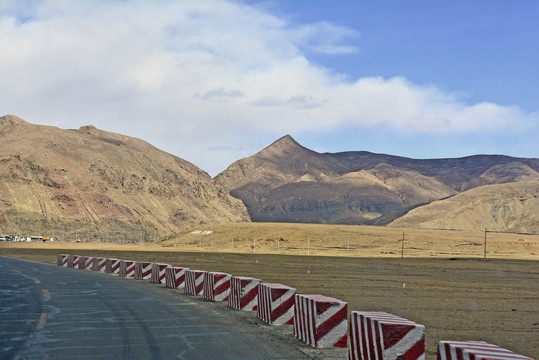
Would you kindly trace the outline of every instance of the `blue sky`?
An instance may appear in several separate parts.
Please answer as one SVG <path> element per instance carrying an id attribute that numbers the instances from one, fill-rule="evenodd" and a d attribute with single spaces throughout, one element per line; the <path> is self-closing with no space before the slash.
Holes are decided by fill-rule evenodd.
<path id="1" fill-rule="evenodd" d="M 356 52 L 337 56 L 312 52 L 308 54 L 311 61 L 347 75 L 352 79 L 373 76 L 391 77 L 402 76 L 414 83 L 432 85 L 446 92 L 455 93 L 466 103 L 493 102 L 500 105 L 517 106 L 528 112 L 539 112 L 539 6 L 538 1 L 474 0 L 430 1 L 418 0 L 396 1 L 363 1 L 335 0 L 329 8 L 327 0 L 294 1 L 255 1 L 251 2 L 267 7 L 283 17 L 297 23 L 313 23 L 321 20 L 354 29 L 357 33 L 347 39 L 346 43 L 357 48 Z M 537 119 L 530 136 L 500 132 L 494 133 L 440 134 L 430 137 L 403 135 L 387 129 L 370 128 L 335 130 L 321 136 L 309 131 L 297 138 L 312 147 L 328 146 L 327 151 L 355 150 L 354 139 L 360 139 L 365 150 L 376 151 L 421 158 L 462 156 L 478 153 L 499 153 L 535 157 L 539 156 L 539 133 Z M 399 138 L 398 143 L 392 143 L 394 138 Z M 519 143 L 527 138 L 532 141 Z M 425 150 L 424 145 L 435 151 Z"/>
<path id="2" fill-rule="evenodd" d="M 536 111 L 538 106 L 539 50 L 539 28 L 538 24 L 539 8 L 537 1 L 462 0 L 440 1 L 409 0 L 405 1 L 363 1 L 335 0 L 329 8 L 327 0 L 312 0 L 308 1 L 287 1 L 275 2 L 273 7 L 285 17 L 297 22 L 308 23 L 324 20 L 356 30 L 359 36 L 349 38 L 347 42 L 359 50 L 347 56 L 320 56 L 316 53 L 309 54 L 310 60 L 347 74 L 353 78 L 368 76 L 391 77 L 401 75 L 414 82 L 422 84 L 433 84 L 447 91 L 461 91 L 470 102 L 492 101 L 502 105 L 518 105 L 529 111 Z"/>
<path id="3" fill-rule="evenodd" d="M 320 152 L 364 150 L 418 158 L 457 157 L 482 153 L 537 157 L 539 153 L 539 65 L 539 2 L 486 0 L 460 1 L 409 0 L 405 1 L 285 0 L 205 1 L 37 1 L 27 2 L 0 0 L 0 114 L 15 114 L 33 123 L 69 128 L 92 124 L 99 128 L 141 138 L 166 151 L 190 161 L 214 176 L 239 158 L 251 155 L 288 133 L 305 146 Z"/>
<path id="4" fill-rule="evenodd" d="M 378 76 L 389 77 L 401 75 L 414 82 L 422 84 L 433 84 L 447 91 L 462 91 L 469 102 L 492 101 L 502 105 L 518 105 L 530 111 L 537 110 L 538 103 L 539 53 L 539 27 L 537 23 L 539 8 L 537 1 L 476 0 L 472 1 L 426 1 L 422 0 L 392 1 L 357 1 L 335 0 L 336 5 L 327 9 L 328 1 L 314 0 L 310 1 L 282 1 L 276 7 L 285 14 L 292 14 L 294 21 L 309 22 L 318 21 L 323 18 L 334 23 L 355 29 L 360 35 L 349 42 L 358 48 L 358 53 L 336 58 L 311 54 L 313 60 L 336 69 L 356 78 L 364 76 Z M 296 6 L 307 3 L 312 6 Z"/>

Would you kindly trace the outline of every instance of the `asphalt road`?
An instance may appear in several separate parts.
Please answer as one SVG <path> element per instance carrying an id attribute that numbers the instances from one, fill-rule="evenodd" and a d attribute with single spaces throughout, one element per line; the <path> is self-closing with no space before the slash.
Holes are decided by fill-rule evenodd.
<path id="1" fill-rule="evenodd" d="M 254 314 L 230 309 L 223 303 L 213 303 L 200 298 L 182 294 L 162 286 L 145 281 L 128 279 L 97 272 L 66 268 L 4 257 L 0 257 L 0 359 L 77 359 L 81 358 L 106 359 L 319 359 L 345 356 L 342 351 L 335 353 L 327 352 L 315 353 L 292 336 L 290 329 L 277 329 L 261 323 Z"/>

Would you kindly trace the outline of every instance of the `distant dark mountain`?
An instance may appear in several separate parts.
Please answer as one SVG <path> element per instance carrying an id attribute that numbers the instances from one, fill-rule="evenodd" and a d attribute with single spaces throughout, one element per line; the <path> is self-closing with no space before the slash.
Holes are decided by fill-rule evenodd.
<path id="1" fill-rule="evenodd" d="M 385 225 L 419 206 L 452 196 L 469 189 L 485 185 L 539 180 L 539 158 L 517 158 L 500 155 L 479 155 L 450 159 L 430 159 L 422 160 L 367 152 L 317 153 L 299 144 L 288 134 L 253 156 L 236 161 L 214 179 L 230 191 L 231 195 L 243 200 L 253 221 L 264 221 L 351 224 L 372 224 Z"/>
<path id="2" fill-rule="evenodd" d="M 189 227 L 203 223 L 213 223 L 249 221 L 247 211 L 242 202 L 228 195 L 228 191 L 217 185 L 209 175 L 191 163 L 162 151 L 139 139 L 100 130 L 92 126 L 85 126 L 75 130 L 65 130 L 50 126 L 33 125 L 17 117 L 8 115 L 0 118 L 0 234 L 47 235 L 72 240 L 76 237 L 87 239 L 126 240 L 148 240 L 159 235 L 164 236 L 182 231 Z"/>

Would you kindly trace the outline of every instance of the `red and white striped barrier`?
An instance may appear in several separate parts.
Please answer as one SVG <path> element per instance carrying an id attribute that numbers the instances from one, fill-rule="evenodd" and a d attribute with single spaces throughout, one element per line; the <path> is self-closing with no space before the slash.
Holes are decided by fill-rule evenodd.
<path id="1" fill-rule="evenodd" d="M 152 264 L 151 276 L 150 280 L 152 283 L 161 284 L 165 284 L 166 280 L 165 278 L 166 274 L 165 273 L 165 269 L 170 266 L 169 264 L 155 263 Z"/>
<path id="2" fill-rule="evenodd" d="M 89 256 L 85 256 L 84 259 L 84 269 L 87 270 L 92 270 L 93 262 L 94 257 Z"/>
<path id="3" fill-rule="evenodd" d="M 74 268 L 78 268 L 79 260 L 80 256 L 76 255 L 68 255 L 67 263 L 67 267 Z"/>
<path id="4" fill-rule="evenodd" d="M 115 258 L 107 258 L 106 263 L 106 267 L 105 272 L 109 274 L 111 274 L 118 275 L 119 273 L 120 260 Z"/>
<path id="5" fill-rule="evenodd" d="M 258 286 L 258 294 L 257 317 L 263 321 L 271 325 L 293 325 L 294 309 L 294 296 L 297 290 L 286 285 L 271 283 L 260 283 Z"/>
<path id="6" fill-rule="evenodd" d="M 149 280 L 151 277 L 152 267 L 152 263 L 150 262 L 135 262 L 134 278 L 138 280 Z"/>
<path id="7" fill-rule="evenodd" d="M 129 278 L 134 278 L 135 265 L 135 261 L 127 260 L 120 260 L 119 276 Z"/>
<path id="8" fill-rule="evenodd" d="M 190 295 L 203 296 L 204 277 L 204 273 L 207 271 L 197 270 L 186 270 L 185 275 L 185 287 L 184 292 Z"/>
<path id="9" fill-rule="evenodd" d="M 86 270 L 91 270 L 92 267 L 93 257 L 89 256 L 83 256 L 79 257 L 79 269 Z"/>
<path id="10" fill-rule="evenodd" d="M 262 280 L 248 277 L 242 277 L 232 276 L 230 283 L 230 294 L 228 302 L 228 306 L 238 310 L 253 311 L 257 311 L 258 295 L 258 285 Z"/>
<path id="11" fill-rule="evenodd" d="M 173 289 L 177 289 L 183 293 L 185 286 L 185 272 L 190 268 L 176 267 L 167 267 L 165 270 L 165 283 L 166 287 Z"/>
<path id="12" fill-rule="evenodd" d="M 347 344 L 348 321 L 347 317 L 348 305 L 347 303 L 338 299 L 321 295 L 308 295 L 296 294 L 295 299 L 294 322 L 294 335 L 301 340 L 315 348 L 345 348 Z"/>
<path id="13" fill-rule="evenodd" d="M 205 272 L 204 277 L 203 297 L 208 300 L 217 302 L 224 301 L 228 301 L 229 296 L 230 292 L 230 280 L 232 276 L 230 274 L 218 272 Z"/>
<path id="14" fill-rule="evenodd" d="M 350 360 L 390 360 L 399 359 L 408 360 L 425 359 L 425 327 L 414 322 L 401 317 L 384 312 L 370 312 L 352 311 L 350 321 L 350 343 L 348 349 Z"/>
<path id="15" fill-rule="evenodd" d="M 73 262 L 74 260 L 73 255 L 69 254 L 67 258 L 67 266 L 68 268 L 72 268 L 73 266 Z"/>
<path id="16" fill-rule="evenodd" d="M 439 343 L 437 357 L 438 360 L 514 360 L 533 360 L 532 358 L 521 355 L 495 345 L 480 341 L 440 341 Z"/>
<path id="17" fill-rule="evenodd" d="M 93 259 L 92 270 L 94 271 L 105 272 L 106 267 L 106 263 L 107 259 L 105 258 L 98 257 L 94 257 Z"/>
<path id="18" fill-rule="evenodd" d="M 67 264 L 69 255 L 67 254 L 58 254 L 57 257 L 57 264 L 58 266 L 67 267 Z"/>
<path id="19" fill-rule="evenodd" d="M 78 262 L 75 268 L 75 265 L 74 268 L 80 269 L 84 269 L 85 263 L 85 256 L 79 256 Z"/>

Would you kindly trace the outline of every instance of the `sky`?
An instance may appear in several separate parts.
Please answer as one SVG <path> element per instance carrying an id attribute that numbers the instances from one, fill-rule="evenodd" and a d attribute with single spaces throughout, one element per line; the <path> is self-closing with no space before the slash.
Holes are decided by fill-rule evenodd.
<path id="1" fill-rule="evenodd" d="M 143 139 L 162 150 L 190 161 L 214 177 L 236 160 L 252 155 L 288 133 L 302 145 L 319 152 L 366 151 L 418 158 L 444 158 L 483 154 L 502 154 L 520 157 L 539 157 L 539 2 L 535 0 L 435 0 L 243 0 L 184 0 L 180 1 L 104 0 L 36 0 L 20 1 L 0 0 L 0 115 L 13 114 L 33 123 L 72 129 L 86 125 Z"/>

